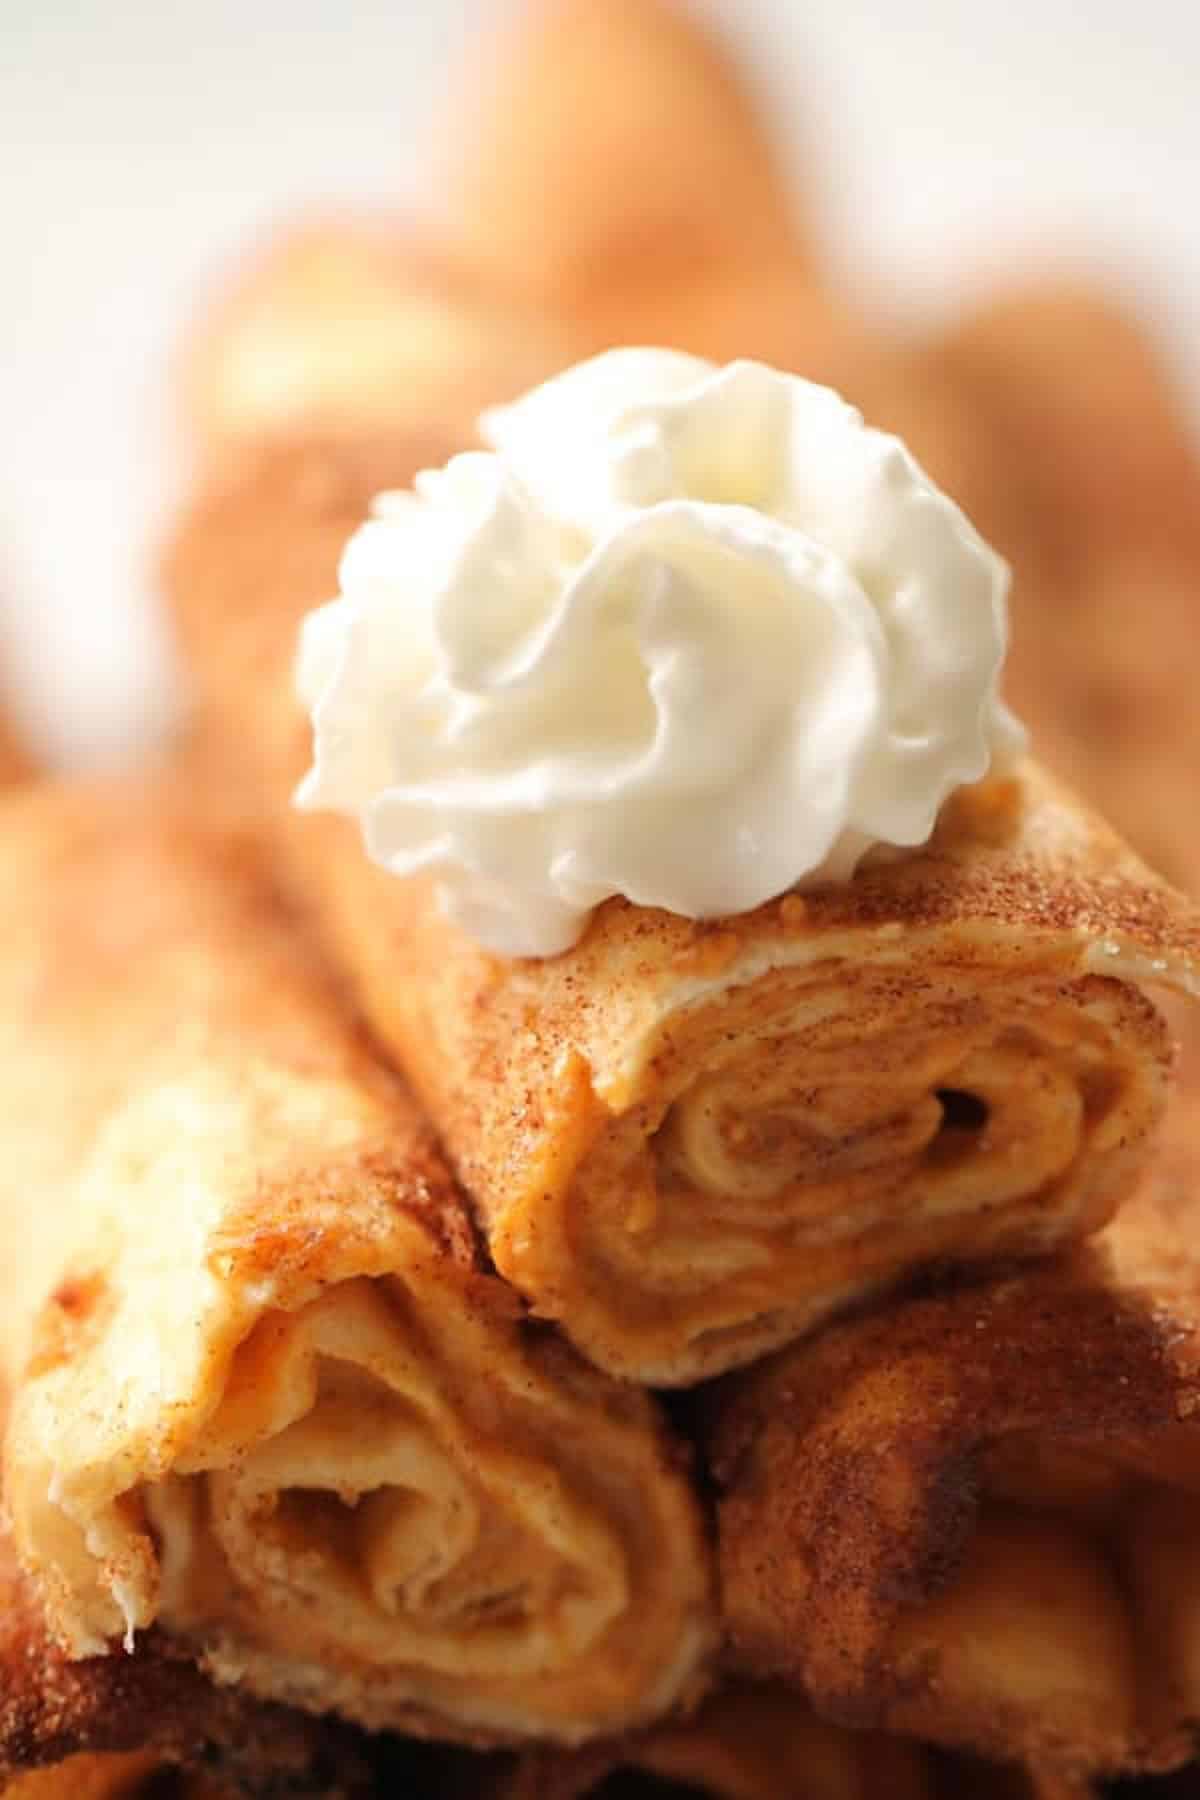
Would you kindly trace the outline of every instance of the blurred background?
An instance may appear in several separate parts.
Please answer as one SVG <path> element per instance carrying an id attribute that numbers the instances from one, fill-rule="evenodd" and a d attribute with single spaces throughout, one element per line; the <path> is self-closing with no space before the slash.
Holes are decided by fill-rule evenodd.
<path id="1" fill-rule="evenodd" d="M 0 111 L 8 139 L 4 279 L 0 286 L 0 632 L 19 686 L 16 704 L 37 745 L 59 758 L 121 755 L 159 731 L 175 701 L 174 678 L 153 595 L 152 549 L 178 479 L 167 411 L 169 352 L 181 329 L 260 231 L 316 202 L 421 206 L 444 133 L 447 85 L 476 34 L 503 9 L 501 0 L 215 1 L 185 8 L 150 0 L 0 0 Z M 962 6 L 961 0 L 697 0 L 696 10 L 724 27 L 758 72 L 831 269 L 868 314 L 917 326 L 945 320 L 1009 269 L 1035 263 L 1098 275 L 1160 328 L 1200 419 L 1200 236 L 1195 199 L 1200 160 L 1200 9 L 1189 1 L 1013 0 L 1005 7 Z"/>

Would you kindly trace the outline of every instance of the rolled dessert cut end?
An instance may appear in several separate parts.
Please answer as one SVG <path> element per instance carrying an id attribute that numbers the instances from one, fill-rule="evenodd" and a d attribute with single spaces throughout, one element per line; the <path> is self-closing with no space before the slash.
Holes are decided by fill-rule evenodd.
<path id="1" fill-rule="evenodd" d="M 971 809 L 990 811 L 993 796 L 965 800 L 930 856 L 864 873 L 849 887 L 782 903 L 708 933 L 664 916 L 615 909 L 561 965 L 512 975 L 513 1012 L 526 1008 L 535 1037 L 558 1047 L 558 1061 L 518 1053 L 520 1075 L 546 1098 L 538 1164 L 521 1193 L 495 1179 L 495 1138 L 452 1110 L 443 1126 L 450 1144 L 473 1143 L 462 1172 L 483 1203 L 495 1262 L 604 1366 L 663 1383 L 685 1383 L 755 1357 L 921 1264 L 1038 1251 L 1098 1229 L 1133 1186 L 1163 1112 L 1169 1054 L 1163 1022 L 1136 987 L 1105 972 L 1139 964 L 1119 929 L 1102 946 L 1074 928 L 1048 929 L 1028 912 L 1054 898 L 1036 849 L 1077 822 L 1032 768 L 1007 799 L 1019 816 L 991 891 Z M 1041 893 L 1020 895 L 1016 917 L 1005 877 L 1034 873 Z"/>
<path id="2" fill-rule="evenodd" d="M 1200 1430 L 1198 1210 L 1200 1174 L 1193 1079 L 1153 1176 L 1095 1243 L 1046 1268 L 905 1303 L 839 1326 L 730 1381 L 709 1396 L 704 1427 L 717 1484 L 723 1601 L 738 1663 L 801 1684 L 821 1710 L 849 1722 L 908 1732 L 983 1754 L 1021 1756 L 1071 1774 L 1167 1771 L 1190 1757 L 1200 1690 Z"/>
<path id="3" fill-rule="evenodd" d="M 204 818 L 185 782 L 156 793 L 135 785 L 47 788 L 7 801 L 0 823 L 4 902 L 0 979 L 13 1075 L 3 1107 L 4 1357 L 15 1391 L 5 1454 L 5 1493 L 20 1557 L 71 1655 L 93 1655 L 157 1622 L 196 1650 L 219 1680 L 368 1725 L 481 1741 L 537 1735 L 572 1742 L 650 1720 L 696 1690 L 713 1634 L 708 1553 L 685 1474 L 651 1401 L 586 1369 L 543 1328 L 525 1324 L 512 1292 L 481 1270 L 458 1193 L 408 1097 L 376 1063 L 326 985 L 314 948 L 264 885 L 246 834 Z"/>
<path id="4" fill-rule="evenodd" d="M 871 856 L 852 880 L 788 896 L 739 917 L 705 924 L 613 899 L 571 951 L 541 961 L 496 959 L 443 917 L 431 886 L 372 867 L 350 822 L 293 812 L 289 799 L 308 762 L 309 726 L 291 687 L 299 620 L 335 585 L 339 552 L 376 491 L 412 476 L 411 449 L 292 446 L 198 501 L 172 545 L 166 579 L 211 730 L 258 776 L 266 817 L 375 1030 L 412 1078 L 474 1203 L 496 1266 L 595 1363 L 614 1374 L 682 1386 L 749 1361 L 922 1266 L 1044 1251 L 1099 1229 L 1134 1185 L 1165 1102 L 1169 1057 L 1167 1028 L 1141 991 L 1142 981 L 1197 986 L 1200 916 L 1034 762 L 952 799 L 925 849 Z"/>

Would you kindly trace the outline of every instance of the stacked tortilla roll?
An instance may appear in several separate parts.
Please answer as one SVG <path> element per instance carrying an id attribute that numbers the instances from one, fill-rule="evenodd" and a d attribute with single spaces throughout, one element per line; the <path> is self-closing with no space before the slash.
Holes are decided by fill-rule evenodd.
<path id="1" fill-rule="evenodd" d="M 1197 1530 L 1200 1282 L 1195 1233 L 1200 1205 L 1200 1069 L 1194 1063 L 1154 1175 L 1102 1235 L 1068 1259 L 991 1281 L 928 1294 L 839 1326 L 720 1387 L 704 1404 L 704 1427 L 718 1484 L 723 1597 L 731 1635 L 744 1666 L 799 1681 L 832 1716 L 928 1734 L 938 1741 L 1095 1769 L 1170 1766 L 1188 1754 L 1200 1680 L 1200 1534 Z"/>
<path id="2" fill-rule="evenodd" d="M 1150 1176 L 1101 1236 L 1065 1262 L 997 1283 L 925 1295 L 788 1353 L 715 1395 L 703 1427 L 719 1478 L 724 1607 L 747 1667 L 788 1670 L 832 1714 L 1077 1768 L 1169 1767 L 1194 1753 L 1197 1545 L 1192 1526 L 1198 1460 L 1195 1340 L 1200 1276 L 1194 1245 L 1200 1218 L 1200 1044 L 1184 1019 L 1184 1080 Z M 933 424 L 932 458 L 978 496 L 980 516 L 1017 562 L 1013 688 L 1057 767 L 1066 768 L 1179 883 L 1198 890 L 1200 865 L 1187 823 L 1199 763 L 1189 685 L 1200 638 L 1194 609 L 1200 464 L 1161 357 L 1122 310 L 1088 292 L 1044 284 L 993 302 L 937 348 L 940 373 L 992 443 L 993 474 L 958 456 L 944 415 Z"/>
<path id="3" fill-rule="evenodd" d="M 522 1321 L 512 1295 L 482 1270 L 460 1196 L 406 1094 L 372 1059 L 260 874 L 246 834 L 204 818 L 187 784 L 37 786 L 7 799 L 0 826 L 3 1024 L 17 1068 L 4 1113 L 2 1354 L 13 1397 L 5 1450 L 5 1496 L 21 1561 L 39 1590 L 54 1635 L 74 1657 L 99 1654 L 158 1622 L 217 1674 L 258 1694 L 361 1721 L 475 1740 L 539 1736 L 571 1742 L 650 1719 L 695 1691 L 712 1642 L 708 1553 L 680 1458 L 646 1397 L 610 1383 Z"/>
<path id="4" fill-rule="evenodd" d="M 1143 978 L 1195 983 L 1195 918 L 1090 813 L 1033 764 L 953 805 L 927 852 L 867 870 L 851 884 L 708 929 L 610 902 L 578 949 L 547 964 L 498 964 L 441 919 L 427 890 L 371 869 L 347 826 L 288 810 L 310 746 L 291 683 L 296 633 L 304 613 L 336 591 L 339 552 L 379 491 L 401 486 L 460 442 L 460 411 L 425 420 L 361 413 L 358 432 L 309 430 L 254 452 L 197 502 L 172 546 L 167 583 L 211 731 L 258 782 L 266 833 L 385 1047 L 407 1073 L 441 1134 L 498 1270 L 598 1366 L 653 1385 L 689 1386 L 792 1341 L 794 1347 L 686 1404 L 717 1482 L 723 1597 L 735 1666 L 809 1690 L 821 1713 L 1041 1763 L 1049 1791 L 1082 1791 L 1092 1771 L 1175 1763 L 1187 1754 L 1185 1678 L 1142 1678 L 1145 1619 L 1111 1582 L 1108 1558 L 1145 1542 L 1123 1505 L 1168 1504 L 1194 1453 L 1186 1420 L 1192 1384 L 1179 1290 L 1164 1286 L 1160 1204 L 1180 1140 L 1146 1183 L 1162 1108 L 1163 1026 L 1138 989 Z M 513 1778 L 520 1792 L 585 1793 L 625 1763 L 733 1793 L 760 1792 L 763 1763 L 705 1760 L 706 1732 L 753 1715 L 746 1742 L 799 1744 L 806 1728 L 774 1691 L 755 1689 L 708 1706 L 675 1762 L 673 1730 L 571 1759 L 527 1757 Z M 851 333 L 810 337 L 806 304 L 792 348 L 805 371 L 827 373 L 847 354 L 857 371 L 852 390 L 924 416 L 929 440 L 962 453 L 976 401 L 949 354 L 918 395 L 910 357 L 886 367 Z M 597 301 L 589 270 L 611 271 L 621 256 L 558 243 L 544 236 L 536 308 L 558 312 L 580 350 L 600 317 L 653 318 L 655 302 L 631 271 L 610 301 Z M 1100 1230 L 1095 1246 L 979 1286 L 947 1285 L 945 1268 L 1066 1247 Z M 943 1283 L 931 1293 L 817 1332 L 822 1318 L 922 1270 Z M 722 315 L 745 351 L 773 353 L 743 278 L 741 303 Z M 529 181 L 480 153 L 474 172 L 500 182 L 506 217 Z M 720 292 L 721 253 L 704 250 L 689 292 Z M 994 439 L 970 472 L 997 493 Z M 797 296 L 805 279 L 799 252 L 779 281 Z"/>
<path id="5" fill-rule="evenodd" d="M 1052 1768 L 1082 1782 L 1095 1770 L 1172 1765 L 1188 1754 L 1186 1677 L 1137 1674 L 1144 1622 L 1106 1579 L 1108 1540 L 1084 1540 L 1053 1488 L 1117 1437 L 1149 1503 L 1163 1500 L 1154 1472 L 1200 1458 L 1188 1430 L 1189 1358 L 1152 1324 L 1167 1299 L 1152 1217 L 1176 1156 L 1146 1174 L 1162 1114 L 1163 1023 L 1136 987 L 1137 976 L 1195 982 L 1194 913 L 1035 765 L 950 807 L 928 851 L 863 872 L 852 883 L 707 929 L 613 902 L 577 949 L 547 964 L 502 964 L 478 951 L 438 914 L 426 892 L 373 871 L 346 826 L 286 809 L 307 750 L 290 674 L 295 625 L 336 579 L 336 557 L 378 477 L 407 452 L 312 445 L 267 451 L 200 502 L 173 546 L 169 582 L 214 730 L 256 761 L 283 859 L 380 1035 L 416 1084 L 471 1195 L 496 1265 L 599 1365 L 656 1384 L 689 1385 L 809 1331 L 825 1314 L 922 1265 L 1047 1249 L 1089 1235 L 1126 1202 L 1097 1248 L 992 1287 L 912 1301 L 805 1342 L 699 1403 L 700 1433 L 718 1480 L 723 1598 L 735 1663 L 806 1689 L 824 1713 Z M 873 1414 L 843 1443 L 859 1365 L 836 1346 L 874 1345 L 883 1395 L 898 1407 L 888 1439 Z M 821 1482 L 821 1441 L 792 1397 L 800 1369 L 842 1455 Z M 1014 1491 L 972 1516 L 977 1465 Z M 805 1576 L 806 1530 L 822 1552 L 819 1576 Z"/>
<path id="6" fill-rule="evenodd" d="M 173 544 L 167 583 L 216 730 L 254 768 L 291 867 L 376 1031 L 412 1079 L 470 1193 L 496 1267 L 601 1368 L 655 1385 L 687 1385 L 754 1358 L 921 1265 L 1043 1250 L 1099 1228 L 1135 1184 L 1163 1106 L 1168 1034 L 1136 984 L 1141 977 L 1194 982 L 1199 940 L 1194 912 L 1148 873 L 1097 819 L 1031 764 L 949 807 L 928 850 L 714 927 L 611 901 L 578 948 L 545 962 L 499 962 L 445 920 L 426 886 L 389 877 L 370 865 L 347 824 L 295 814 L 288 801 L 308 758 L 306 723 L 291 682 L 298 622 L 336 584 L 338 554 L 380 485 L 404 476 L 401 452 L 300 446 L 269 450 L 198 502 Z"/>
<path id="7" fill-rule="evenodd" d="M 6 1493 L 40 1601 L 14 1572 L 5 1594 L 7 1694 L 3 1753 L 24 1797 L 139 1793 L 164 1767 L 215 1771 L 183 1778 L 187 1793 L 349 1791 L 368 1782 L 363 1750 L 335 1728 L 254 1700 L 256 1693 L 455 1737 L 589 1735 L 664 1709 L 683 1694 L 708 1640 L 706 1571 L 691 1502 L 646 1401 L 587 1372 L 562 1347 L 527 1334 L 494 1281 L 478 1272 L 460 1201 L 399 1086 L 376 1066 L 315 966 L 308 939 L 267 883 L 246 824 L 197 798 L 197 765 L 170 779 L 30 787 L 0 813 L 6 916 L 0 976 L 23 1070 L 5 1124 L 8 1159 L 5 1354 L 17 1396 L 6 1449 Z M 583 1755 L 522 1759 L 510 1774 L 478 1762 L 423 1777 L 473 1793 L 584 1794 L 619 1767 L 640 1767 L 720 1796 L 851 1791 L 941 1794 L 929 1758 L 893 1740 L 859 1739 L 812 1719 L 793 1693 L 725 1694 L 696 1719 Z M 510 1688 L 539 1699 L 539 1718 L 483 1718 L 497 1685 L 480 1665 L 492 1632 Z M 136 1624 L 139 1650 L 70 1661 L 47 1636 L 42 1611 L 74 1652 Z M 655 1696 L 646 1672 L 674 1632 L 665 1687 Z M 227 1685 L 214 1689 L 186 1660 L 190 1651 Z M 520 1670 L 523 1638 L 542 1667 Z"/>

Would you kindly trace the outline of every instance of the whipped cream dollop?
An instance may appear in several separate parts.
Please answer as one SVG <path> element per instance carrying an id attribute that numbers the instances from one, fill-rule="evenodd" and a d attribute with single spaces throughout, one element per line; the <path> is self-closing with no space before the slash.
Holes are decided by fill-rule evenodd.
<path id="1" fill-rule="evenodd" d="M 298 658 L 298 689 L 315 726 L 314 765 L 296 794 L 300 807 L 334 809 L 359 821 L 368 855 L 396 875 L 431 874 L 447 911 L 487 949 L 543 957 L 571 946 L 598 904 L 613 894 L 698 919 L 746 911 L 798 884 L 849 877 L 869 847 L 924 844 L 948 795 L 1018 753 L 1024 735 L 997 695 L 1007 636 L 1007 568 L 896 438 L 872 429 L 832 391 L 751 361 L 720 367 L 678 352 L 614 350 L 573 368 L 481 421 L 485 450 L 417 475 L 412 491 L 382 494 L 342 557 L 339 598 L 307 617 Z"/>

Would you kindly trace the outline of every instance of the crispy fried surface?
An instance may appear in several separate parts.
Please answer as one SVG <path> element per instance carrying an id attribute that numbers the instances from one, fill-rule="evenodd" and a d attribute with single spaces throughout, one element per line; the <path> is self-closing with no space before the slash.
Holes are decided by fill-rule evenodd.
<path id="1" fill-rule="evenodd" d="M 1194 1061 L 1158 1166 L 1145 1188 L 1097 1241 L 1072 1259 L 975 1286 L 940 1291 L 842 1325 L 719 1387 L 706 1402 L 705 1430 L 717 1487 L 724 1600 L 736 1651 L 747 1666 L 801 1682 L 833 1717 L 910 1731 L 985 1753 L 1047 1760 L 1071 1772 L 1172 1766 L 1186 1757 L 1199 1702 L 1200 1536 L 1191 1526 L 1200 1479 L 1200 1264 L 1195 1247 L 1200 1211 L 1200 1114 Z"/>

